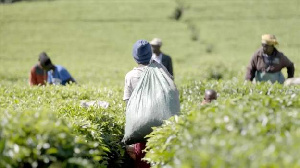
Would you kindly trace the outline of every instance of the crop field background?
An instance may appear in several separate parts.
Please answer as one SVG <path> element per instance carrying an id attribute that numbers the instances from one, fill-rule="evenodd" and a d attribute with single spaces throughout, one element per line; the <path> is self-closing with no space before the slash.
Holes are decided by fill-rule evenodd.
<path id="1" fill-rule="evenodd" d="M 255 85 L 244 81 L 246 67 L 253 53 L 260 47 L 261 35 L 267 33 L 275 34 L 279 42 L 278 49 L 287 55 L 295 64 L 295 77 L 300 77 L 300 32 L 300 0 L 250 0 L 246 1 L 240 0 L 180 1 L 168 0 L 162 1 L 130 0 L 126 1 L 116 0 L 38 0 L 18 2 L 11 4 L 0 4 L 0 167 L 68 167 L 72 166 L 95 167 L 125 167 L 129 159 L 125 156 L 124 146 L 120 142 L 123 135 L 125 120 L 125 104 L 122 100 L 125 74 L 136 65 L 131 55 L 132 46 L 137 39 L 145 39 L 149 41 L 156 36 L 163 40 L 162 51 L 172 57 L 176 84 L 180 94 L 182 115 L 167 121 L 164 126 L 155 129 L 149 137 L 147 160 L 155 167 L 250 167 L 300 167 L 300 163 L 296 153 L 300 150 L 299 142 L 300 138 L 300 87 L 265 83 Z M 47 52 L 54 64 L 65 66 L 79 85 L 61 86 L 29 87 L 28 80 L 30 68 L 37 63 L 38 55 L 43 51 Z M 203 98 L 204 89 L 215 89 L 219 94 L 218 101 L 206 106 L 199 106 Z M 80 100 L 102 100 L 110 103 L 109 109 L 87 108 L 80 107 Z M 179 20 L 171 19 L 177 6 L 183 7 L 183 14 Z M 286 77 L 286 68 L 283 72 Z"/>

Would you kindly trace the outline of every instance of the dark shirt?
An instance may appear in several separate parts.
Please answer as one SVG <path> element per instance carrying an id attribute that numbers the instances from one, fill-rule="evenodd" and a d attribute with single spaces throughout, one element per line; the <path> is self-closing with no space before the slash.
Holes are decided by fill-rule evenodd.
<path id="1" fill-rule="evenodd" d="M 246 79 L 251 81 L 254 79 L 256 71 L 272 73 L 279 72 L 284 68 L 286 67 L 287 69 L 288 78 L 290 78 L 294 77 L 294 72 L 295 70 L 293 62 L 290 61 L 284 54 L 280 52 L 275 48 L 273 54 L 270 56 L 266 57 L 263 52 L 263 48 L 259 48 L 253 55 L 247 68 Z"/>
<path id="2" fill-rule="evenodd" d="M 173 71 L 172 60 L 170 56 L 166 55 L 163 53 L 162 54 L 162 63 L 166 68 L 171 75 L 174 76 Z"/>

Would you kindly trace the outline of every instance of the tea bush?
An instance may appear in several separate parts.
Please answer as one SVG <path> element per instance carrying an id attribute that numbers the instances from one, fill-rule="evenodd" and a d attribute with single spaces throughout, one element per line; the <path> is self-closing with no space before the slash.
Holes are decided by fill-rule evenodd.
<path id="1" fill-rule="evenodd" d="M 300 131 L 299 126 L 300 120 L 300 99 L 299 95 L 300 91 L 300 87 L 287 87 L 277 84 L 259 83 L 255 85 L 236 81 L 216 82 L 192 82 L 181 89 L 182 105 L 182 111 L 183 115 L 170 119 L 161 127 L 155 128 L 154 132 L 149 136 L 146 159 L 153 164 L 154 167 L 265 167 L 299 167 L 300 163 L 297 154 L 300 149 L 299 141 L 300 137 Z M 220 95 L 217 101 L 211 104 L 202 106 L 199 105 L 203 96 L 204 88 L 212 88 L 217 90 Z"/>
<path id="2" fill-rule="evenodd" d="M 299 96 L 300 88 L 296 86 L 285 87 L 279 84 L 260 83 L 254 84 L 247 82 L 242 82 L 234 78 L 231 80 L 187 81 L 185 86 L 179 87 L 182 114 L 169 120 L 161 127 L 154 128 L 154 132 L 149 137 L 146 159 L 156 167 L 194 167 L 200 165 L 206 167 L 257 167 L 272 166 L 287 167 L 300 166 L 296 153 L 300 148 L 297 143 L 300 138 L 299 119 L 300 100 Z M 0 132 L 0 167 L 47 167 L 51 166 L 66 167 L 121 167 L 126 164 L 125 151 L 121 141 L 124 132 L 125 116 L 125 105 L 122 100 L 122 88 L 100 88 L 90 85 L 82 85 L 30 87 L 11 84 L 0 84 L 0 121 L 1 125 Z M 218 100 L 208 105 L 200 106 L 205 89 L 215 89 L 219 94 Z M 84 108 L 80 106 L 80 100 L 102 100 L 111 103 L 107 109 L 94 107 Z"/>
<path id="3" fill-rule="evenodd" d="M 82 166 L 83 167 L 93 167 L 93 165 L 97 165 L 99 167 L 105 167 L 104 164 L 97 163 L 106 157 L 109 150 L 101 141 L 88 141 L 82 136 L 72 134 L 73 130 L 72 125 L 68 124 L 62 119 L 56 118 L 54 114 L 46 111 L 26 111 L 5 111 L 1 119 L 1 143 L 0 147 L 1 155 L 0 163 L 1 167 L 47 167 L 55 165 L 62 167 Z"/>
<path id="4" fill-rule="evenodd" d="M 13 85 L 0 85 L 0 111 L 1 135 L 0 156 L 0 167 L 42 167 L 47 166 L 70 167 L 74 166 L 91 167 L 121 167 L 124 161 L 124 148 L 121 142 L 124 128 L 124 109 L 120 94 L 121 94 L 121 89 L 100 89 L 86 85 L 84 86 L 71 85 L 66 87 L 56 86 L 35 87 L 29 88 L 27 86 Z M 80 106 L 80 100 L 101 100 L 109 102 L 110 105 L 108 109 L 94 107 L 84 108 Z"/>
<path id="5" fill-rule="evenodd" d="M 185 0 L 167 1 L 107 1 L 91 0 L 87 1 L 53 0 L 31 0 L 23 1 L 12 5 L 0 4 L 1 15 L 0 42 L 0 167 L 122 167 L 126 161 L 124 147 L 120 142 L 123 135 L 125 118 L 122 97 L 122 88 L 125 74 L 136 64 L 131 55 L 133 42 L 141 38 L 149 40 L 157 36 L 163 39 L 163 51 L 172 56 L 175 74 L 175 81 L 179 89 L 182 115 L 167 121 L 163 127 L 157 127 L 149 139 L 147 159 L 158 167 L 244 167 L 299 167 L 296 158 L 299 147 L 296 143 L 299 138 L 298 124 L 299 102 L 299 87 L 284 87 L 280 85 L 260 84 L 254 85 L 236 80 L 244 78 L 247 65 L 251 56 L 260 45 L 260 35 L 266 33 L 274 33 L 279 39 L 279 50 L 285 53 L 297 66 L 300 62 L 299 56 L 299 0 L 284 1 L 280 0 L 268 1 L 255 0 L 247 1 L 189 1 Z M 53 62 L 66 67 L 80 85 L 75 85 L 64 87 L 51 86 L 41 87 L 28 87 L 28 74 L 30 69 L 36 62 L 40 51 L 48 52 Z M 205 106 L 199 105 L 203 98 L 204 89 L 216 89 L 219 94 L 218 102 Z M 102 100 L 110 103 L 109 109 L 83 108 L 79 105 L 81 100 Z M 184 10 L 178 21 L 170 20 L 169 16 L 177 6 Z M 0 2 L 12 2 L 18 0 L 0 0 Z M 295 76 L 300 73 L 300 69 L 296 67 Z M 61 138 L 62 133 L 66 135 L 65 139 Z M 52 149 L 47 153 L 49 145 Z"/>

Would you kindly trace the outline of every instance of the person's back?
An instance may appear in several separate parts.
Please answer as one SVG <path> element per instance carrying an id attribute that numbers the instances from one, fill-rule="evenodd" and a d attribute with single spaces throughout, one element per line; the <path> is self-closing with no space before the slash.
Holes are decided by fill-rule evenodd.
<path id="1" fill-rule="evenodd" d="M 138 83 L 141 76 L 144 70 L 147 65 L 139 64 L 138 67 L 132 68 L 134 69 L 130 71 L 126 74 L 125 78 L 125 82 L 124 93 L 123 100 L 129 100 L 130 97 L 137 84 Z"/>
<path id="2" fill-rule="evenodd" d="M 134 44 L 133 49 L 133 56 L 138 65 L 139 66 L 130 71 L 126 74 L 125 79 L 124 93 L 123 100 L 127 103 L 131 96 L 145 68 L 149 63 L 152 55 L 151 47 L 149 43 L 147 41 L 143 40 L 139 40 Z M 141 152 L 146 148 L 146 143 L 144 142 L 140 142 L 142 143 L 137 143 L 133 145 L 129 145 L 126 147 L 129 154 L 135 161 L 135 167 L 144 168 L 149 168 L 150 166 L 149 164 L 144 161 L 140 160 L 145 156 L 145 152 Z"/>
<path id="3" fill-rule="evenodd" d="M 60 84 L 65 85 L 70 82 L 75 82 L 74 78 L 73 78 L 67 70 L 62 66 L 58 65 L 54 65 L 52 69 L 49 71 L 48 72 L 48 82 L 51 84 Z"/>
<path id="4" fill-rule="evenodd" d="M 29 80 L 30 85 L 43 85 L 47 82 L 50 84 L 58 84 L 65 85 L 68 83 L 73 82 L 71 83 L 76 83 L 75 79 L 71 76 L 67 69 L 59 65 L 54 65 L 51 60 L 49 56 L 44 52 L 42 52 L 39 56 L 39 60 L 38 64 L 31 68 Z"/>

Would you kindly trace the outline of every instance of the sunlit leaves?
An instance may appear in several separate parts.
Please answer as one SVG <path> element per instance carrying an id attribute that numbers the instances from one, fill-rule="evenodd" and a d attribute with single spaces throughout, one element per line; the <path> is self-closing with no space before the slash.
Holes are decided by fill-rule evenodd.
<path id="1" fill-rule="evenodd" d="M 0 167 L 4 167 L 11 165 L 15 167 L 20 167 L 28 165 L 32 167 L 50 166 L 67 167 L 71 166 L 94 167 L 108 167 L 106 166 L 118 167 L 122 162 L 124 151 L 121 141 L 123 133 L 124 119 L 123 104 L 121 98 L 119 89 L 111 90 L 106 88 L 102 89 L 86 86 L 78 86 L 76 85 L 64 87 L 49 86 L 41 87 L 32 87 L 16 85 L 10 86 L 2 85 L 0 91 L 0 98 L 1 102 L 0 109 Z M 103 109 L 91 107 L 87 108 L 80 107 L 80 100 L 104 100 L 110 102 L 114 105 L 108 109 Z M 116 97 L 120 97 L 119 101 Z"/>
<path id="2" fill-rule="evenodd" d="M 173 118 L 166 122 L 162 127 L 156 128 L 149 138 L 146 159 L 156 167 L 270 167 L 274 166 L 285 167 L 296 167 L 300 166 L 298 159 L 297 153 L 300 149 L 299 141 L 300 139 L 300 110 L 299 95 L 300 91 L 299 87 L 287 87 L 277 84 L 260 83 L 254 84 L 235 81 L 205 81 L 199 82 L 195 81 L 191 81 L 189 85 L 184 86 L 181 90 L 182 115 L 178 118 L 180 122 L 175 122 Z M 204 106 L 200 106 L 205 89 L 215 89 L 219 94 L 218 100 L 209 104 Z"/>

